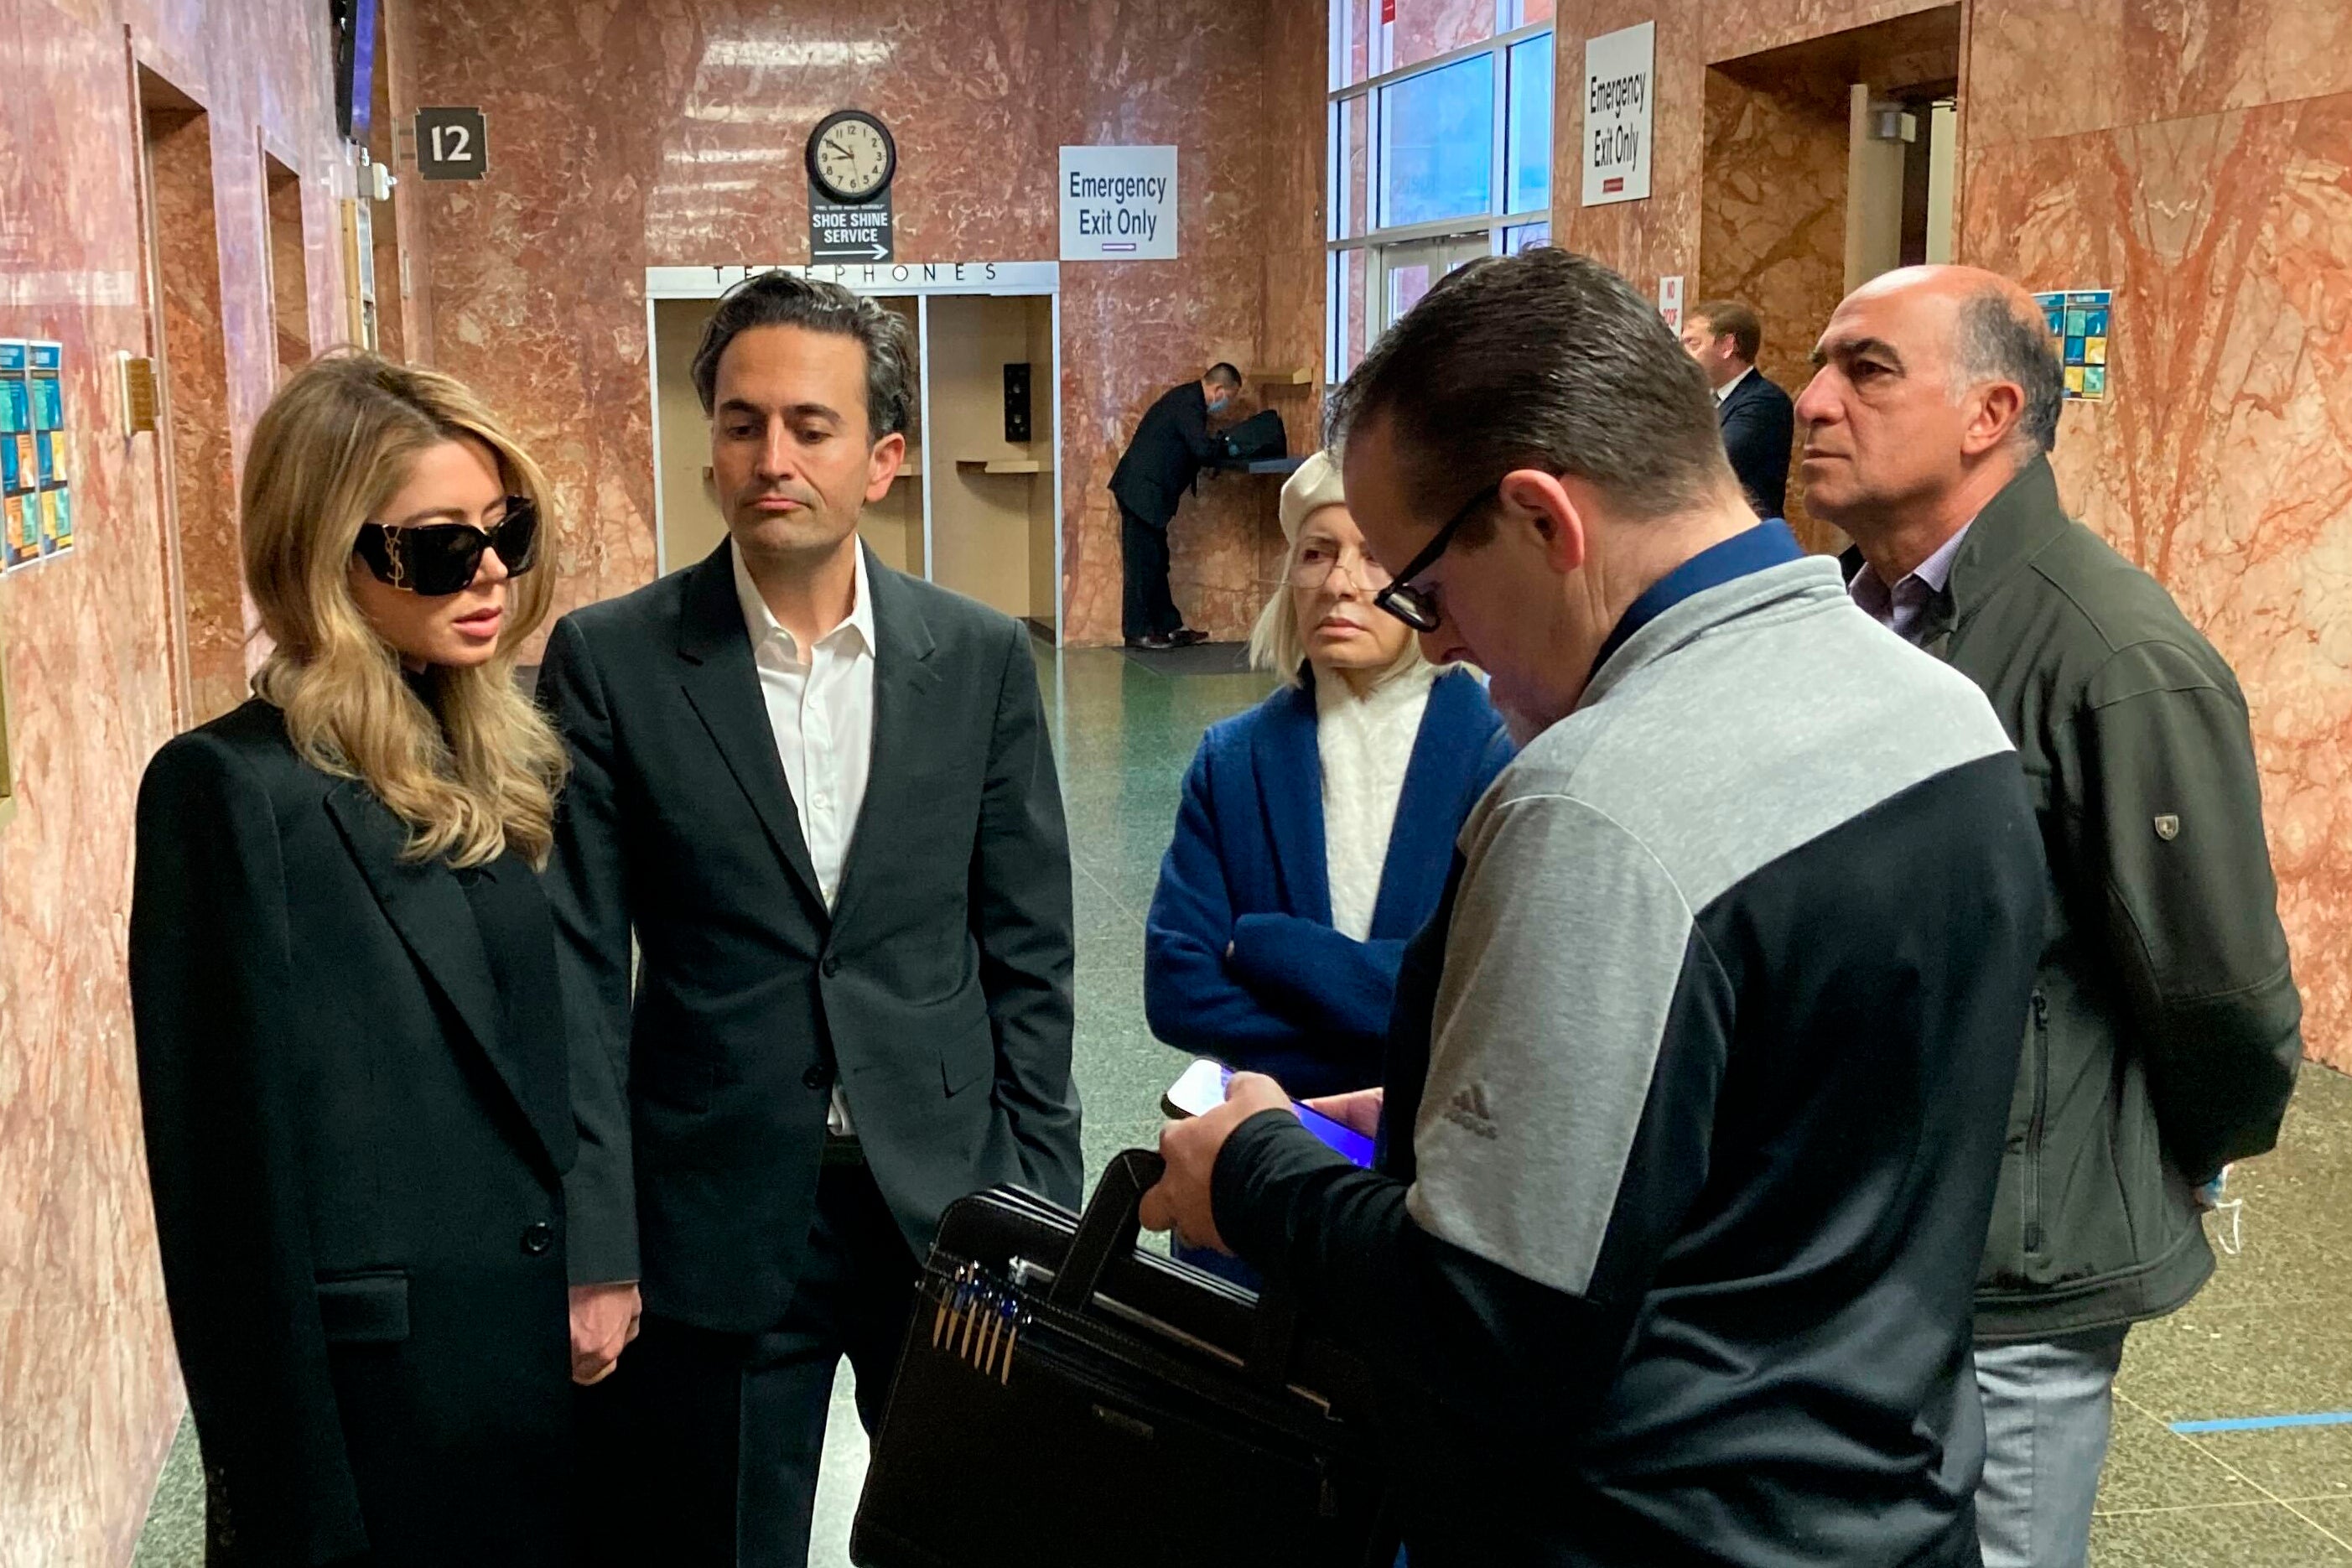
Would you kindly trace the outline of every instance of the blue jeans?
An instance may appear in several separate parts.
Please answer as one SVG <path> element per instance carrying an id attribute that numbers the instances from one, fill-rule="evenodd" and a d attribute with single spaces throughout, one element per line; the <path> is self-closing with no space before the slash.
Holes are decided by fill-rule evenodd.
<path id="1" fill-rule="evenodd" d="M 2039 1342 L 1976 1346 L 1977 1378 L 1985 1422 L 1986 1462 L 1976 1500 L 1984 1568 L 2082 1568 L 2112 1425 L 2112 1384 L 2121 1362 L 2126 1329 L 2114 1328 Z"/>

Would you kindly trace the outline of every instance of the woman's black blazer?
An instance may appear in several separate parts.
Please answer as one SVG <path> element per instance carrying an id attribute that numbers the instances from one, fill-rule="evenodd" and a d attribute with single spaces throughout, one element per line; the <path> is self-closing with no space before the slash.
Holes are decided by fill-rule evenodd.
<path id="1" fill-rule="evenodd" d="M 461 875 L 440 863 L 404 863 L 404 827 L 368 790 L 301 762 L 275 708 L 257 700 L 167 744 L 149 765 L 139 797 L 130 969 L 149 1162 L 171 1318 L 206 1468 L 210 1562 L 310 1564 L 365 1552 L 370 1564 L 562 1563 L 571 1410 L 562 1177 L 575 1152 L 551 927 L 530 868 L 509 857 L 496 931 L 486 933 Z"/>

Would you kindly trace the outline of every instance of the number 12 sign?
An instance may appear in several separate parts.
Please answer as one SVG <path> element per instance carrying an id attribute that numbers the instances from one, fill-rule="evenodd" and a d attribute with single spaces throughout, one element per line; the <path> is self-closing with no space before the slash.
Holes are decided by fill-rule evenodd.
<path id="1" fill-rule="evenodd" d="M 415 115 L 415 157 L 420 175 L 426 180 L 479 180 L 487 172 L 486 116 L 478 107 L 420 107 Z"/>

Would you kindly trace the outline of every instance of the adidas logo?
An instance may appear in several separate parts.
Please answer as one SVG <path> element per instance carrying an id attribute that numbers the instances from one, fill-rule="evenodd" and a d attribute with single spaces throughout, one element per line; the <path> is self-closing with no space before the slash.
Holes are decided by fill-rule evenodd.
<path id="1" fill-rule="evenodd" d="M 1498 1138 L 1499 1130 L 1489 1110 L 1483 1085 L 1474 1082 L 1456 1091 L 1444 1113 L 1445 1120 L 1475 1136 L 1490 1141 Z"/>

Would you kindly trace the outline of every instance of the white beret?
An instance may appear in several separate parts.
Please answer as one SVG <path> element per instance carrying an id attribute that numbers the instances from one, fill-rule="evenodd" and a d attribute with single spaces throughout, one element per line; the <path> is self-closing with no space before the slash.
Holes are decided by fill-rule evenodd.
<path id="1" fill-rule="evenodd" d="M 1288 542 L 1295 543 L 1306 518 L 1325 506 L 1346 504 L 1340 468 L 1328 450 L 1319 450 L 1308 458 L 1288 479 L 1281 492 L 1278 512 L 1280 525 Z"/>

